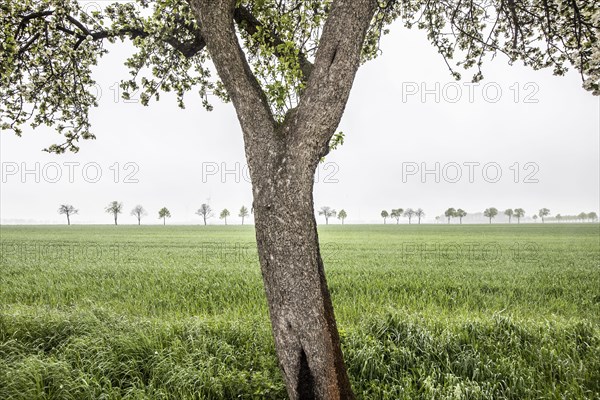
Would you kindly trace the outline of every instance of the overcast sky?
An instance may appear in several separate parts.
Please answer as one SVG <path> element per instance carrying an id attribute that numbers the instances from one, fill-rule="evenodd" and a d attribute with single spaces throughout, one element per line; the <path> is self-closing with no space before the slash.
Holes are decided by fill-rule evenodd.
<path id="1" fill-rule="evenodd" d="M 383 55 L 360 68 L 340 129 L 346 136 L 345 144 L 330 154 L 320 168 L 315 189 L 315 207 L 327 206 L 348 211 L 347 223 L 380 223 L 380 210 L 402 207 L 423 208 L 430 223 L 448 207 L 462 208 L 472 214 L 488 208 L 524 208 L 529 216 L 542 207 L 550 208 L 552 215 L 598 211 L 600 200 L 599 152 L 600 100 L 582 89 L 579 75 L 573 72 L 564 77 L 554 77 L 549 70 L 535 71 L 519 66 L 510 66 L 502 55 L 484 66 L 485 81 L 470 87 L 468 80 L 455 83 L 441 58 L 427 41 L 423 31 L 407 30 L 396 24 L 382 42 Z M 51 128 L 25 129 L 21 139 L 4 130 L 0 136 L 2 171 L 0 218 L 2 223 L 65 223 L 57 213 L 58 204 L 72 204 L 81 211 L 72 223 L 113 223 L 103 209 L 113 199 L 124 203 L 126 212 L 120 217 L 121 224 L 137 222 L 128 212 L 138 203 L 150 211 L 144 223 L 159 223 L 157 210 L 165 205 L 172 212 L 171 224 L 201 223 L 194 213 L 207 200 L 216 211 L 211 224 L 223 223 L 216 217 L 221 209 L 228 208 L 232 214 L 231 223 L 238 223 L 237 212 L 242 205 L 251 206 L 251 189 L 246 168 L 241 131 L 232 105 L 214 100 L 214 112 L 206 112 L 193 92 L 188 94 L 185 111 L 178 108 L 172 96 L 164 95 L 148 107 L 115 99 L 116 82 L 127 76 L 122 60 L 133 50 L 127 45 L 118 45 L 103 59 L 95 76 L 102 94 L 99 107 L 91 112 L 91 121 L 98 140 L 82 142 L 79 154 L 49 155 L 40 150 L 62 139 Z M 23 175 L 24 169 L 40 171 Z"/>

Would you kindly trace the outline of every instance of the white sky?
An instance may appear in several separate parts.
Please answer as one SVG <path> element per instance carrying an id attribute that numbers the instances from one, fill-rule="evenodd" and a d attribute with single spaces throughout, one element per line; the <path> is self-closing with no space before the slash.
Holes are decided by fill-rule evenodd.
<path id="1" fill-rule="evenodd" d="M 468 80 L 454 83 L 444 63 L 421 31 L 405 29 L 396 24 L 382 42 L 383 55 L 360 68 L 340 129 L 346 134 L 345 144 L 328 156 L 315 187 L 315 207 L 326 205 L 348 211 L 347 223 L 380 223 L 379 213 L 382 209 L 420 207 L 427 213 L 426 223 L 449 207 L 462 208 L 473 214 L 488 208 L 524 208 L 529 216 L 542 207 L 550 208 L 552 215 L 598 211 L 600 200 L 600 100 L 582 89 L 579 76 L 573 72 L 564 77 L 553 77 L 550 70 L 538 71 L 510 65 L 502 55 L 484 66 L 485 81 L 472 89 L 473 101 L 469 101 L 469 74 L 462 74 Z M 0 136 L 2 171 L 0 215 L 1 223 L 65 223 L 56 211 L 60 203 L 70 203 L 80 210 L 73 223 L 113 223 L 103 209 L 112 199 L 124 202 L 126 212 L 120 218 L 121 223 L 136 223 L 128 211 L 140 203 L 150 212 L 144 223 L 160 223 L 156 212 L 165 205 L 172 213 L 171 224 L 201 223 L 194 213 L 208 198 L 216 214 L 225 207 L 231 211 L 230 223 L 238 223 L 237 213 L 242 204 L 251 207 L 251 188 L 246 179 L 242 137 L 233 106 L 214 99 L 215 111 L 206 113 L 194 92 L 187 95 L 186 110 L 179 110 L 172 96 L 164 95 L 148 107 L 114 100 L 115 83 L 127 76 L 122 62 L 132 49 L 122 44 L 103 59 L 95 77 L 102 91 L 100 106 L 92 111 L 92 124 L 98 140 L 81 142 L 81 153 L 57 156 L 40 152 L 46 146 L 63 141 L 51 128 L 26 129 L 21 139 L 4 130 Z M 432 170 L 440 164 L 440 182 L 435 182 L 435 174 L 404 176 L 408 164 Z M 438 82 L 439 103 L 431 93 L 421 99 L 421 84 L 434 91 Z M 22 176 L 23 167 L 34 170 L 39 162 L 39 183 L 34 174 Z M 135 170 L 136 183 L 125 183 L 126 175 Z M 73 182 L 69 182 L 69 162 L 75 162 Z M 473 182 L 469 182 L 469 163 L 475 161 Z M 455 184 L 456 165 L 461 166 L 462 178 Z M 114 163 L 119 163 L 118 183 L 114 182 Z M 97 167 L 103 172 L 98 182 L 92 183 Z M 56 167 L 57 163 L 63 176 L 54 184 Z M 484 99 L 495 99 L 498 87 L 503 92 L 496 103 Z M 222 176 L 222 167 L 239 172 Z M 458 88 L 462 89 L 462 98 L 454 103 Z M 498 182 L 493 182 L 498 167 L 502 174 Z M 482 167 L 488 164 L 487 175 L 483 176 Z M 521 170 L 515 184 L 514 170 Z M 81 170 L 86 165 L 88 174 L 85 178 Z M 215 216 L 210 223 L 223 223 Z M 216 175 L 205 174 L 217 167 Z"/>

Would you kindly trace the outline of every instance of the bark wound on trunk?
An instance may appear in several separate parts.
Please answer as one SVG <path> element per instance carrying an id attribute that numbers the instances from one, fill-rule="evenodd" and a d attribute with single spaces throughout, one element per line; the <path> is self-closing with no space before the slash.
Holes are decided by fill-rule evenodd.
<path id="1" fill-rule="evenodd" d="M 297 390 L 299 398 L 310 400 L 317 398 L 314 392 L 315 384 L 307 359 L 306 354 L 303 348 L 301 348 L 300 358 L 300 362 L 298 378 L 298 383 Z"/>

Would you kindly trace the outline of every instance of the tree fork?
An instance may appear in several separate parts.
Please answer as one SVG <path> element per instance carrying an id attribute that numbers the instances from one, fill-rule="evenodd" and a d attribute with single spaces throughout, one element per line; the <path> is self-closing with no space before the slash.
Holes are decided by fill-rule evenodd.
<path id="1" fill-rule="evenodd" d="M 330 295 L 328 290 L 319 246 L 312 194 L 315 170 L 321 157 L 327 152 L 329 142 L 341 119 L 360 60 L 365 34 L 377 6 L 376 0 L 343 0 L 335 2 L 325 24 L 313 67 L 298 106 L 287 114 L 283 124 L 276 123 L 265 95 L 250 68 L 236 36 L 234 25 L 235 0 L 192 0 L 191 4 L 215 66 L 235 108 L 242 129 L 253 188 L 256 237 L 259 256 L 277 354 L 290 399 L 354 399 L 344 363 Z"/>

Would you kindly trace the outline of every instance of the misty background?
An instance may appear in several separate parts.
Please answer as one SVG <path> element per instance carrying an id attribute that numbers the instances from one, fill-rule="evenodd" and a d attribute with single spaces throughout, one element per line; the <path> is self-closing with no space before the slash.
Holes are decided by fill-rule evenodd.
<path id="1" fill-rule="evenodd" d="M 319 168 L 315 186 L 315 209 L 326 206 L 349 213 L 345 223 L 381 223 L 380 211 L 395 208 L 421 208 L 426 212 L 425 223 L 431 223 L 449 207 L 462 208 L 472 215 L 494 206 L 501 212 L 496 221 L 502 222 L 504 208 L 525 208 L 527 220 L 542 207 L 550 208 L 551 215 L 598 211 L 600 200 L 600 99 L 582 89 L 579 75 L 572 71 L 564 77 L 554 77 L 549 70 L 536 71 L 517 65 L 509 66 L 506 58 L 500 55 L 483 66 L 484 81 L 476 85 L 469 84 L 470 74 L 463 73 L 463 81 L 454 81 L 441 57 L 428 42 L 423 31 L 405 29 L 397 21 L 382 41 L 382 56 L 360 68 L 339 131 L 345 132 L 345 144 L 329 154 Z M 224 207 L 230 210 L 229 224 L 240 223 L 237 213 L 243 204 L 249 209 L 253 199 L 245 161 L 242 135 L 233 106 L 213 98 L 214 112 L 205 112 L 195 91 L 187 94 L 185 111 L 178 108 L 172 94 L 161 94 L 161 101 L 144 108 L 135 97 L 129 103 L 119 97 L 118 82 L 128 74 L 123 62 L 134 49 L 128 44 L 109 45 L 111 52 L 101 60 L 95 75 L 100 95 L 99 107 L 91 111 L 92 128 L 98 139 L 80 142 L 80 153 L 59 155 L 43 153 L 41 149 L 64 140 L 53 129 L 24 127 L 23 138 L 4 130 L 0 135 L 2 178 L 0 194 L 0 219 L 2 224 L 65 223 L 65 217 L 56 213 L 60 204 L 73 204 L 80 212 L 70 220 L 75 224 L 113 224 L 113 219 L 103 210 L 113 199 L 124 203 L 124 213 L 118 218 L 121 224 L 138 223 L 128 212 L 139 203 L 150 213 L 141 224 L 162 224 L 157 211 L 165 205 L 173 214 L 166 224 L 202 224 L 201 218 L 193 213 L 208 201 L 215 212 L 209 223 L 222 224 L 217 215 Z M 464 219 L 476 222 L 486 219 Z"/>

